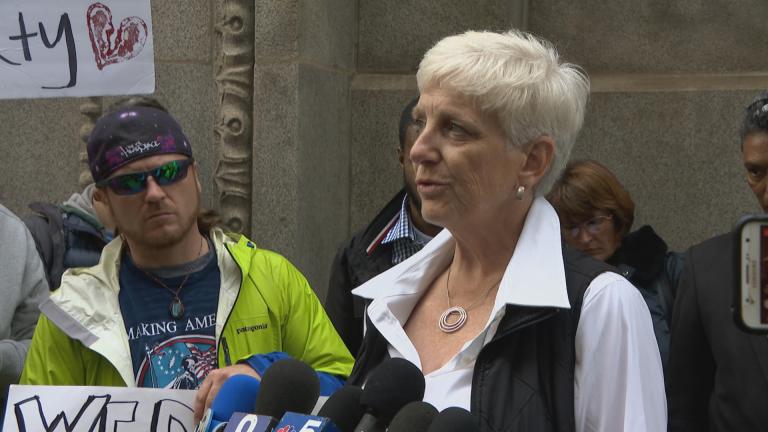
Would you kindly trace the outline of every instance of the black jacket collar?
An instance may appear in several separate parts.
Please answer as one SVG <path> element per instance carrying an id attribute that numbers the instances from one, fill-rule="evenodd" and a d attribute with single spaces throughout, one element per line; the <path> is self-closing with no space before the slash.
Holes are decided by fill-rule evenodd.
<path id="1" fill-rule="evenodd" d="M 619 268 L 628 279 L 636 280 L 641 283 L 652 281 L 664 270 L 666 253 L 668 249 L 667 245 L 655 232 L 650 226 L 646 225 L 624 237 L 619 248 L 606 262 Z"/>

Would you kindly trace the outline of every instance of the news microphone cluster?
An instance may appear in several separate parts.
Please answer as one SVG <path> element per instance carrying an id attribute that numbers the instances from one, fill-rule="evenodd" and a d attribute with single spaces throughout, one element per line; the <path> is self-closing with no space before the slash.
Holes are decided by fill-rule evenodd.
<path id="1" fill-rule="evenodd" d="M 319 384 L 316 373 L 308 365 L 296 360 L 290 359 L 276 362 L 264 374 L 261 381 L 245 376 L 233 376 L 225 382 L 206 415 L 208 423 L 199 425 L 198 432 L 419 432 L 471 432 L 479 430 L 469 412 L 459 408 L 449 408 L 440 413 L 431 405 L 423 401 L 425 386 L 423 374 L 416 366 L 403 359 L 389 359 L 377 367 L 368 378 L 364 389 L 350 385 L 342 387 L 329 398 L 315 416 L 310 414 L 319 396 Z"/>

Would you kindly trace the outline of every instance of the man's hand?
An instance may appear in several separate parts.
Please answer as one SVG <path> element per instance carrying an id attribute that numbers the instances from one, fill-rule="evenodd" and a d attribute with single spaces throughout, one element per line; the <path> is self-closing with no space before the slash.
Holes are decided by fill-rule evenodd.
<path id="1" fill-rule="evenodd" d="M 255 370 L 246 364 L 237 364 L 220 369 L 212 370 L 207 376 L 197 392 L 194 403 L 194 420 L 197 424 L 201 419 L 206 409 L 210 407 L 214 399 L 218 393 L 223 382 L 233 375 L 242 374 L 252 376 L 260 380 L 261 378 Z"/>

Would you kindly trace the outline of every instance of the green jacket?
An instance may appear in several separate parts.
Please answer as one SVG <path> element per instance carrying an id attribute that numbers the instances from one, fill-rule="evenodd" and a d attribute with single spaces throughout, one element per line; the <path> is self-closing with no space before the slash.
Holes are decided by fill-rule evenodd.
<path id="1" fill-rule="evenodd" d="M 344 377 L 349 375 L 354 361 L 329 320 L 318 299 L 301 273 L 281 255 L 258 248 L 243 235 L 236 239 L 215 228 L 211 233 L 221 273 L 221 282 L 215 331 L 219 369 L 258 354 L 281 351 L 308 364 L 317 371 Z M 41 305 L 41 314 L 27 357 L 20 384 L 136 386 L 128 340 L 118 301 L 121 240 L 116 238 L 105 247 L 99 264 L 90 268 L 71 269 L 64 275 L 60 289 Z"/>

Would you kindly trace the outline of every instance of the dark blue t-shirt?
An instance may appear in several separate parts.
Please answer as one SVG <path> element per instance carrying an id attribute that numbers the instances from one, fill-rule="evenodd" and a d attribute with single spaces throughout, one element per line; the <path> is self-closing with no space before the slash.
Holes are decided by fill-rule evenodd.
<path id="1" fill-rule="evenodd" d="M 159 284 L 134 264 L 129 253 L 123 253 L 119 277 L 120 285 L 119 302 L 128 336 L 137 387 L 188 389 L 197 389 L 209 372 L 217 367 L 215 329 L 220 283 L 220 272 L 213 247 L 209 242 L 210 252 L 192 263 L 176 268 L 149 272 L 175 292 L 188 273 L 189 277 L 179 293 L 185 311 L 183 317 L 175 321 L 168 309 L 174 298 L 174 294 Z M 191 266 L 192 273 L 183 271 Z"/>

